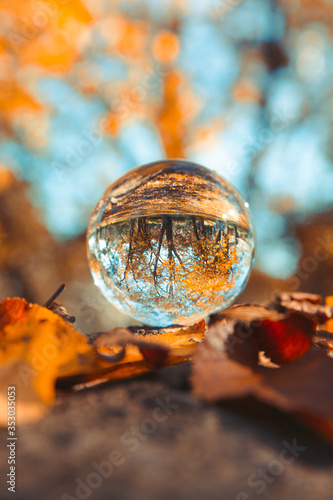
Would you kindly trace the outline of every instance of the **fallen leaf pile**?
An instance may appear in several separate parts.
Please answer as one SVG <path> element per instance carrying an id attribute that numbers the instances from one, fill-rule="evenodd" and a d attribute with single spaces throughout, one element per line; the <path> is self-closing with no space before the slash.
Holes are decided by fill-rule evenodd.
<path id="1" fill-rule="evenodd" d="M 40 418 L 56 395 L 56 388 L 71 388 L 80 384 L 84 386 L 89 383 L 126 378 L 144 373 L 164 364 L 174 364 L 188 359 L 197 340 L 203 337 L 206 328 L 205 321 L 200 322 L 191 329 L 181 328 L 164 329 L 160 335 L 158 343 L 154 335 L 139 336 L 124 329 L 117 329 L 97 336 L 94 341 L 73 328 L 74 317 L 70 316 L 64 308 L 51 299 L 43 307 L 18 298 L 6 299 L 0 303 L 0 425 L 7 426 L 7 392 L 9 386 L 16 386 L 16 401 L 17 423 L 31 422 Z"/>
<path id="2" fill-rule="evenodd" d="M 333 440 L 333 360 L 331 356 L 333 341 L 333 309 L 331 296 L 326 299 L 327 305 L 321 305 L 321 296 L 302 293 L 282 293 L 269 305 L 244 304 L 234 306 L 211 316 L 208 331 L 204 320 L 190 327 L 176 327 L 160 328 L 142 327 L 116 328 L 108 332 L 85 335 L 74 329 L 75 318 L 69 315 L 64 307 L 54 301 L 63 289 L 63 285 L 42 307 L 18 298 L 7 299 L 0 303 L 0 425 L 7 426 L 7 386 L 16 386 L 18 423 L 30 422 L 39 419 L 56 396 L 57 390 L 77 390 L 108 381 L 123 379 L 143 374 L 160 367 L 188 361 L 192 363 L 191 379 L 194 395 L 208 402 L 252 396 L 265 403 L 292 414 Z"/>
<path id="3" fill-rule="evenodd" d="M 267 307 L 251 305 L 234 306 L 213 316 L 205 339 L 198 347 L 193 359 L 192 382 L 194 393 L 199 397 L 209 402 L 242 397 L 250 395 L 265 403 L 293 414 L 326 435 L 329 439 L 333 439 L 333 359 L 329 356 L 331 349 L 329 341 L 315 342 L 318 335 L 330 337 L 327 331 L 317 330 L 318 326 L 332 318 L 333 307 L 320 305 L 320 296 L 299 293 L 289 294 L 284 293 L 277 297 L 275 301 Z"/>
<path id="4" fill-rule="evenodd" d="M 38 305 L 28 303 L 23 299 L 7 299 L 0 303 L 0 372 L 1 376 L 0 391 L 0 421 L 2 425 L 7 425 L 7 386 L 15 386 L 17 395 L 16 402 L 17 418 L 19 423 L 36 420 L 45 410 L 47 404 L 53 401 L 55 394 L 55 380 L 60 374 L 65 375 L 87 370 L 99 365 L 98 357 L 87 343 L 84 337 L 58 315 L 46 308 Z"/>

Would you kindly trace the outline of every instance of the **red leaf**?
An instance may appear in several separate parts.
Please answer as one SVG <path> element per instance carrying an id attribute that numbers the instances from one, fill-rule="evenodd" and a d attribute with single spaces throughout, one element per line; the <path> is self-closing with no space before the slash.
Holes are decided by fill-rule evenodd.
<path id="1" fill-rule="evenodd" d="M 168 357 L 168 351 L 166 350 L 154 349 L 155 348 L 140 347 L 140 351 L 142 354 L 145 360 L 151 364 L 157 367 L 161 367 L 165 364 Z"/>
<path id="2" fill-rule="evenodd" d="M 315 333 L 318 320 L 317 316 L 292 310 L 287 310 L 283 313 L 263 306 L 252 304 L 246 304 L 242 305 L 238 305 L 217 313 L 211 319 L 211 326 L 222 322 L 233 322 L 238 325 L 235 329 L 236 334 L 244 339 L 249 337 L 253 337 L 257 340 L 259 349 L 265 352 L 265 355 L 271 359 L 274 363 L 281 365 L 295 360 L 301 357 L 308 351 L 312 344 L 312 337 Z M 236 342 L 235 336 L 228 341 Z"/>
<path id="3" fill-rule="evenodd" d="M 254 330 L 258 340 L 260 350 L 263 350 L 268 357 L 275 363 L 280 365 L 297 360 L 305 354 L 310 348 L 312 344 L 312 337 L 315 333 L 316 329 L 316 323 L 312 318 L 296 313 L 290 313 L 290 315 L 283 319 L 278 321 L 274 321 L 267 319 L 261 322 Z"/>
<path id="4" fill-rule="evenodd" d="M 311 344 L 312 336 L 315 331 L 317 319 L 303 313 L 290 311 L 283 315 L 273 311 L 266 310 L 262 307 L 245 305 L 232 308 L 219 315 L 218 320 L 209 329 L 205 339 L 198 347 L 193 357 L 192 386 L 196 395 L 209 402 L 252 396 L 283 411 L 289 412 L 333 441 L 333 360 L 317 347 Z M 258 361 L 258 349 L 264 349 L 275 363 L 284 364 L 281 368 L 271 363 Z"/>

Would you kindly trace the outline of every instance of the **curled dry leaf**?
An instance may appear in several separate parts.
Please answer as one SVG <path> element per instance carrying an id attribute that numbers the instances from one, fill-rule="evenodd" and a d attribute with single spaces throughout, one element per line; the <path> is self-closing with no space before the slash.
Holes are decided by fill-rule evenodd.
<path id="1" fill-rule="evenodd" d="M 285 411 L 292 413 L 330 438 L 333 439 L 333 360 L 317 347 L 310 343 L 317 323 L 316 319 L 295 311 L 289 311 L 283 314 L 258 306 L 247 305 L 234 307 L 216 317 L 209 329 L 205 339 L 199 346 L 193 357 L 192 370 L 192 385 L 195 394 L 206 401 L 215 401 L 251 395 L 264 402 Z M 264 347 L 267 356 L 274 360 L 288 362 L 281 367 L 263 362 L 259 352 Z"/>
<path id="2" fill-rule="evenodd" d="M 123 360 L 126 354 L 126 348 L 130 346 L 136 346 L 138 349 L 137 356 L 141 353 L 145 360 L 151 363 L 156 367 L 161 366 L 166 362 L 169 352 L 168 346 L 160 342 L 156 341 L 154 342 L 142 339 L 138 336 L 131 334 L 130 331 L 124 328 L 117 328 L 106 333 L 101 334 L 94 339 L 93 345 L 98 353 L 102 358 L 112 362 L 119 362 Z M 132 354 L 132 362 L 133 360 L 133 352 Z"/>
<path id="3" fill-rule="evenodd" d="M 211 314 L 209 325 L 212 325 L 221 321 L 224 319 L 240 321 L 247 324 L 254 324 L 263 320 L 267 319 L 278 320 L 284 317 L 284 316 L 276 311 L 262 305 L 247 303 L 245 304 L 235 305 L 225 310 L 220 311 L 212 315 Z"/>
<path id="4" fill-rule="evenodd" d="M 292 311 L 297 311 L 308 315 L 316 319 L 319 324 L 323 324 L 329 319 L 333 317 L 333 307 L 327 304 L 325 305 L 321 305 L 322 297 L 319 295 L 300 292 L 283 292 L 276 296 L 271 306 L 273 308 L 281 312 Z"/>
<path id="5" fill-rule="evenodd" d="M 200 322 L 188 328 L 174 327 L 155 329 L 152 335 L 150 327 L 140 327 L 140 334 L 133 334 L 137 327 L 133 327 L 129 329 L 119 328 L 114 329 L 109 332 L 100 332 L 89 335 L 89 343 L 93 345 L 101 360 L 108 363 L 108 369 L 103 372 L 88 373 L 59 378 L 57 382 L 57 388 L 70 388 L 74 386 L 78 389 L 108 381 L 125 379 L 146 373 L 163 365 L 174 365 L 190 360 L 199 342 L 203 339 L 206 328 L 205 320 L 201 320 Z"/>
<path id="6" fill-rule="evenodd" d="M 284 291 L 286 292 L 282 292 L 276 296 L 274 302 L 279 302 L 279 303 L 283 302 L 292 301 L 302 302 L 306 302 L 314 304 L 320 304 L 322 301 L 322 297 L 321 295 L 304 292 L 288 292 Z"/>
<path id="7" fill-rule="evenodd" d="M 156 367 L 166 364 L 173 364 L 187 360 L 203 337 L 206 330 L 205 320 L 201 320 L 200 322 L 188 328 L 180 327 L 157 328 L 143 327 L 138 328 L 132 327 L 129 329 L 121 328 L 117 328 L 105 333 L 92 334 L 91 343 L 102 358 L 112 362 L 123 363 L 131 362 L 142 359 Z M 140 333 L 133 333 L 138 330 Z"/>
<path id="8" fill-rule="evenodd" d="M 239 330 L 244 329 L 243 338 L 252 337 L 256 339 L 258 345 L 258 349 L 265 352 L 266 356 L 270 358 L 272 362 L 281 365 L 296 360 L 305 354 L 310 348 L 312 344 L 312 337 L 316 331 L 317 323 L 316 318 L 294 311 L 286 311 L 284 314 L 266 307 L 252 304 L 234 306 L 213 316 L 211 323 L 212 325 L 217 324 L 222 321 L 232 321 L 236 322 Z"/>
<path id="9" fill-rule="evenodd" d="M 55 301 L 50 300 L 46 307 L 28 303 L 23 298 L 4 299 L 0 304 L 0 425 L 7 425 L 7 387 L 15 384 L 18 395 L 17 401 L 17 424 L 38 420 L 45 411 L 48 404 L 54 400 L 56 388 L 71 388 L 75 385 L 83 387 L 88 383 L 95 383 L 126 378 L 145 373 L 164 364 L 173 364 L 188 360 L 198 340 L 203 338 L 206 327 L 204 321 L 189 328 L 175 328 L 162 331 L 159 337 L 148 334 L 144 337 L 135 335 L 124 329 L 118 329 L 108 334 L 97 334 L 94 342 L 98 347 L 98 353 L 89 342 L 88 337 L 75 330 L 73 326 L 64 316 L 49 309 Z"/>

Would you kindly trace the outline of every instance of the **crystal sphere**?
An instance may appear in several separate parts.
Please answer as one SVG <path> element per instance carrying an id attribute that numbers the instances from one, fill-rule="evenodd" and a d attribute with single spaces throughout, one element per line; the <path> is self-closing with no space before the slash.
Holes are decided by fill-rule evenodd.
<path id="1" fill-rule="evenodd" d="M 106 298 L 120 310 L 142 322 L 153 326 L 184 325 L 190 324 L 213 312 L 228 307 L 245 287 L 254 259 L 254 231 L 247 204 L 235 188 L 221 176 L 197 164 L 183 160 L 167 160 L 148 164 L 134 168 L 110 186 L 95 208 L 88 228 L 87 241 L 89 264 L 94 281 Z"/>

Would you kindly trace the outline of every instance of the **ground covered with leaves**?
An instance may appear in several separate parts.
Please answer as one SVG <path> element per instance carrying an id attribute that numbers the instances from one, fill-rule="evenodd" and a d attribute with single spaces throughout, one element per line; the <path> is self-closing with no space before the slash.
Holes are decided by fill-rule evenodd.
<path id="1" fill-rule="evenodd" d="M 162 369 L 132 380 L 117 382 L 105 387 L 71 394 L 59 394 L 54 408 L 36 424 L 22 426 L 19 431 L 17 499 L 63 499 L 80 498 L 129 500 L 134 498 L 140 500 L 198 499 L 227 500 L 265 499 L 280 500 L 284 498 L 299 500 L 331 499 L 333 463 L 332 447 L 316 434 L 285 414 L 247 398 L 240 401 L 206 404 L 192 394 L 186 381 L 189 369 L 189 363 Z M 1 463 L 6 461 L 5 441 L 7 434 L 2 430 Z M 1 498 L 12 498 L 13 494 L 2 489 Z M 99 471 L 98 465 L 104 465 L 105 479 Z M 296 444 L 294 454 L 284 451 Z M 96 487 L 86 489 L 81 485 L 87 483 Z M 166 403 L 168 411 L 159 410 Z"/>
<path id="2" fill-rule="evenodd" d="M 63 500 L 90 498 L 137 498 L 167 499 L 206 498 L 248 500 L 254 498 L 331 498 L 333 459 L 332 356 L 332 317 L 331 296 L 323 306 L 319 295 L 284 292 L 270 303 L 261 305 L 250 304 L 236 305 L 190 327 L 172 327 L 161 329 L 146 327 L 121 328 L 85 335 L 74 329 L 74 318 L 52 297 L 42 306 L 31 304 L 22 299 L 6 299 L 0 303 L 1 401 L 1 448 L 2 462 L 6 463 L 8 434 L 6 414 L 7 386 L 15 386 L 17 423 L 16 498 L 59 498 Z M 5 498 L 12 493 L 4 490 Z"/>

